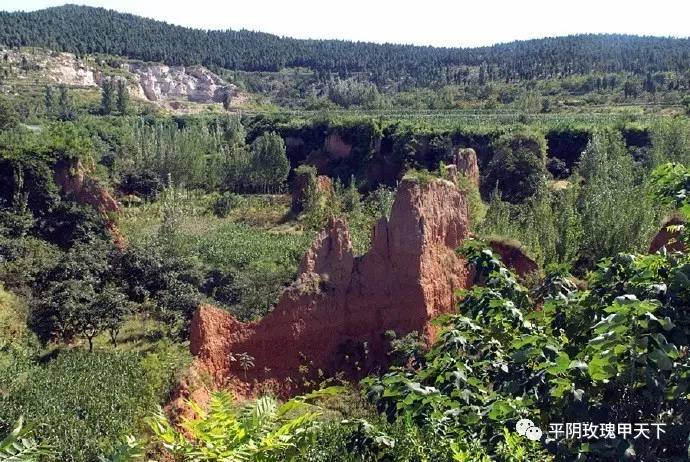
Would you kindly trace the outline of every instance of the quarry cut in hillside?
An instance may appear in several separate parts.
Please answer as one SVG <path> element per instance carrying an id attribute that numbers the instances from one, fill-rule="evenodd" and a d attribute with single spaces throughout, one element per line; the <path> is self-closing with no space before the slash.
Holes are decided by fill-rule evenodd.
<path id="1" fill-rule="evenodd" d="M 185 100 L 201 103 L 221 103 L 228 95 L 231 101 L 238 98 L 240 94 L 237 87 L 224 81 L 214 73 L 201 66 L 186 67 L 182 66 L 171 67 L 166 65 L 146 63 L 130 63 L 125 66 L 136 78 L 138 82 L 138 96 L 154 102 L 169 100 Z"/>
<path id="2" fill-rule="evenodd" d="M 399 186 L 390 219 L 382 218 L 373 229 L 371 250 L 361 257 L 354 257 L 347 222 L 333 217 L 303 257 L 296 282 L 283 293 L 276 308 L 259 322 L 241 323 L 225 311 L 206 305 L 199 308 L 193 318 L 191 332 L 191 351 L 196 356 L 192 370 L 210 375 L 216 388 L 229 387 L 243 397 L 267 387 L 282 396 L 288 396 L 309 387 L 311 381 L 341 373 L 350 378 L 357 378 L 388 364 L 389 342 L 385 334 L 389 329 L 401 336 L 413 331 L 423 331 L 430 340 L 436 334 L 429 321 L 439 315 L 453 311 L 455 291 L 468 287 L 472 279 L 464 260 L 454 251 L 469 235 L 467 198 L 452 182 L 438 179 L 426 185 L 406 179 Z"/>
<path id="3" fill-rule="evenodd" d="M 43 49 L 24 51 L 1 49 L 0 51 L 10 65 L 10 69 L 18 87 L 23 84 L 30 85 L 36 82 L 82 88 L 98 88 L 106 79 L 126 80 L 131 96 L 171 109 L 183 109 L 183 102 L 210 104 L 222 103 L 229 96 L 230 107 L 241 107 L 247 100 L 247 96 L 231 83 L 227 82 L 203 66 L 168 66 L 163 64 L 137 61 L 131 61 L 125 58 L 113 58 L 106 62 L 89 58 L 79 58 L 70 53 L 58 53 Z"/>

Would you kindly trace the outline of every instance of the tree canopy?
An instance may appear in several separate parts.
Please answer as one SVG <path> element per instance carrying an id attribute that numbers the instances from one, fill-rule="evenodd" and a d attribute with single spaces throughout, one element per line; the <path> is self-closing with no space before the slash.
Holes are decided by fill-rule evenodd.
<path id="1" fill-rule="evenodd" d="M 344 41 L 340 40 L 303 40 L 244 30 L 204 30 L 187 28 L 101 8 L 68 5 L 31 12 L 0 12 L 0 42 L 10 46 L 39 46 L 78 54 L 103 53 L 150 61 L 160 61 L 170 65 L 191 65 L 200 64 L 228 69 L 252 71 L 276 71 L 286 67 L 306 67 L 320 74 L 338 73 L 343 76 L 359 72 L 371 74 L 375 84 L 390 80 L 421 85 L 443 82 L 462 83 L 471 75 L 482 83 L 488 80 L 518 80 L 554 77 L 592 72 L 631 72 L 646 77 L 650 72 L 671 71 L 685 72 L 690 66 L 690 39 L 612 35 L 583 35 L 522 41 L 477 48 L 446 48 Z"/>

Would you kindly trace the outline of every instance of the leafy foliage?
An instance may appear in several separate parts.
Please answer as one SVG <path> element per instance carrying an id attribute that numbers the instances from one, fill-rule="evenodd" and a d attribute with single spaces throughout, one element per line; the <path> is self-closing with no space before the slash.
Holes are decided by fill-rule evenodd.
<path id="1" fill-rule="evenodd" d="M 572 265 L 580 272 L 594 266 L 599 259 L 621 252 L 637 252 L 645 249 L 663 211 L 654 200 L 652 186 L 645 166 L 634 161 L 617 131 L 604 130 L 595 134 L 582 155 L 576 173 L 560 185 L 548 189 L 544 184 L 530 197 L 520 204 L 510 204 L 496 189 L 492 195 L 486 218 L 479 230 L 486 236 L 499 236 L 518 240 L 530 250 L 541 264 L 564 263 Z"/>
<path id="2" fill-rule="evenodd" d="M 690 366 L 687 356 L 687 317 L 685 311 L 689 287 L 685 275 L 688 258 L 682 254 L 642 256 L 624 255 L 601 261 L 591 278 L 589 290 L 577 292 L 571 284 L 549 283 L 541 311 L 532 311 L 532 303 L 526 291 L 490 252 L 475 244 L 470 244 L 463 249 L 470 262 L 476 267 L 483 285 L 464 292 L 458 308 L 460 313 L 443 321 L 444 330 L 425 359 L 425 367 L 419 371 L 395 369 L 382 377 L 365 379 L 369 397 L 392 418 L 407 416 L 443 435 L 471 436 L 491 455 L 498 451 L 496 442 L 504 427 L 523 417 L 529 417 L 544 429 L 549 423 L 580 421 L 661 422 L 667 424 L 669 434 L 658 440 L 613 439 L 587 443 L 575 440 L 547 441 L 548 451 L 567 461 L 588 453 L 597 457 L 620 457 L 626 452 L 659 460 L 683 456 L 688 450 L 686 444 L 672 443 L 686 440 L 690 428 L 685 424 L 688 410 L 684 396 Z M 563 272 L 552 274 L 563 282 Z"/>
<path id="3" fill-rule="evenodd" d="M 285 153 L 285 146 L 281 137 L 275 133 L 265 133 L 253 141 L 251 148 L 252 156 L 250 164 L 251 174 L 254 184 L 263 192 L 276 192 L 282 187 L 289 173 L 290 165 Z"/>
<path id="4" fill-rule="evenodd" d="M 164 182 L 156 171 L 144 169 L 124 174 L 120 182 L 119 188 L 121 192 L 125 194 L 136 195 L 148 200 L 155 200 L 164 188 Z"/>
<path id="5" fill-rule="evenodd" d="M 107 457 L 99 456 L 99 462 L 130 462 L 141 459 L 145 453 L 142 449 L 142 445 L 132 436 L 127 436 L 124 443 L 122 443 L 118 449 Z"/>
<path id="6" fill-rule="evenodd" d="M 561 263 L 572 264 L 580 254 L 582 243 L 581 238 L 583 233 L 578 203 L 580 190 L 577 183 L 559 191 L 550 191 L 544 188 L 535 195 L 522 204 L 512 204 L 502 200 L 497 190 L 493 192 L 485 219 L 478 229 L 483 235 L 516 240 L 530 250 L 541 264 Z"/>
<path id="7" fill-rule="evenodd" d="M 543 138 L 529 134 L 520 134 L 505 135 L 497 140 L 494 144 L 495 153 L 488 167 L 484 181 L 485 185 L 490 188 L 497 188 L 505 199 L 512 203 L 520 203 L 537 193 L 544 185 L 546 172 L 545 161 L 545 142 Z"/>
<path id="8" fill-rule="evenodd" d="M 690 211 L 688 195 L 688 191 L 690 191 L 690 169 L 680 164 L 666 163 L 656 168 L 652 173 L 652 182 L 655 198 L 662 204 L 668 207 L 679 210 L 687 216 L 690 216 Z"/>
<path id="9" fill-rule="evenodd" d="M 18 123 L 18 119 L 15 108 L 3 97 L 0 101 L 0 130 L 6 130 L 14 128 Z"/>
<path id="10" fill-rule="evenodd" d="M 223 392 L 215 393 L 211 398 L 208 411 L 204 410 L 194 403 L 189 403 L 197 414 L 195 418 L 187 420 L 182 425 L 188 436 L 183 434 L 171 424 L 161 410 L 149 423 L 157 440 L 176 457 L 186 461 L 218 460 L 241 461 L 293 461 L 297 455 L 309 442 L 313 435 L 313 430 L 317 424 L 318 408 L 309 404 L 314 398 L 337 392 L 336 389 L 322 389 L 314 394 L 295 398 L 280 405 L 273 397 L 264 396 L 241 406 L 234 404 L 229 394 Z"/>
<path id="11" fill-rule="evenodd" d="M 674 162 L 686 165 L 690 165 L 690 128 L 686 119 L 680 118 L 670 118 L 659 120 L 654 126 L 651 133 L 652 141 L 652 160 L 655 165 L 665 162 Z"/>
<path id="12" fill-rule="evenodd" d="M 33 462 L 41 456 L 49 455 L 50 451 L 47 446 L 39 444 L 35 439 L 30 436 L 32 430 L 24 426 L 23 420 L 21 416 L 16 425 L 7 437 L 0 441 L 0 462 Z"/>
<path id="13" fill-rule="evenodd" d="M 635 164 L 618 134 L 611 132 L 603 132 L 595 135 L 583 154 L 578 172 L 583 177 L 584 185 L 580 196 L 583 233 L 582 257 L 592 261 L 621 252 L 636 251 L 645 246 L 656 225 L 657 213 L 642 172 Z"/>

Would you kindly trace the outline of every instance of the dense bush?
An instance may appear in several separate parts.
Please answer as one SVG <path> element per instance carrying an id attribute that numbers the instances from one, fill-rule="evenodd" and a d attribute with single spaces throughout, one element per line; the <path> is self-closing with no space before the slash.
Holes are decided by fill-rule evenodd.
<path id="1" fill-rule="evenodd" d="M 298 459 L 299 461 L 329 462 L 333 461 L 342 462 L 364 461 L 368 462 L 391 461 L 418 461 L 443 462 L 454 459 L 450 442 L 427 430 L 420 428 L 410 421 L 402 419 L 393 423 L 386 422 L 376 416 L 367 415 L 366 418 L 352 418 L 328 423 L 318 430 L 314 442 L 305 449 Z"/>
<path id="2" fill-rule="evenodd" d="M 140 120 L 132 128 L 123 144 L 117 160 L 117 169 L 128 174 L 141 174 L 136 172 L 153 171 L 157 177 L 165 181 L 169 179 L 177 185 L 184 184 L 193 187 L 203 187 L 207 179 L 206 158 L 210 153 L 218 151 L 222 133 L 208 130 L 206 127 L 178 128 L 175 124 L 158 122 L 151 126 Z"/>
<path id="3" fill-rule="evenodd" d="M 267 132 L 253 140 L 251 146 L 246 146 L 244 129 L 237 118 L 212 120 L 209 124 L 204 120 L 185 120 L 182 126 L 169 120 L 157 121 L 151 125 L 141 118 L 123 135 L 113 169 L 123 177 L 119 188 L 125 193 L 142 195 L 152 199 L 162 188 L 162 183 L 170 181 L 173 185 L 210 190 L 229 190 L 235 192 L 279 192 L 288 175 L 290 166 L 286 156 L 284 142 L 277 134 Z"/>
<path id="4" fill-rule="evenodd" d="M 319 407 L 311 404 L 314 399 L 336 393 L 338 389 L 323 389 L 313 394 L 294 398 L 280 405 L 273 397 L 265 396 L 241 405 L 234 404 L 230 394 L 221 392 L 212 396 L 208 411 L 203 411 L 196 403 L 191 404 L 197 415 L 183 424 L 184 434 L 173 425 L 164 414 L 162 410 L 150 421 L 150 425 L 157 440 L 164 444 L 168 453 L 181 460 L 192 460 L 200 456 L 204 460 L 250 460 L 260 462 L 283 461 L 292 461 L 309 443 L 313 436 L 313 431 L 318 424 Z"/>
<path id="5" fill-rule="evenodd" d="M 580 212 L 582 219 L 582 244 L 580 255 L 582 259 L 591 263 L 607 256 L 615 255 L 619 252 L 634 252 L 644 249 L 656 227 L 659 212 L 654 203 L 647 184 L 645 172 L 640 166 L 636 165 L 625 147 L 620 134 L 610 131 L 604 131 L 595 135 L 583 154 L 578 170 L 579 175 L 583 178 L 583 185 L 580 196 Z"/>
<path id="6" fill-rule="evenodd" d="M 512 203 L 520 203 L 532 196 L 544 185 L 546 178 L 545 153 L 545 141 L 543 136 L 526 133 L 517 133 L 503 136 L 496 141 L 493 146 L 495 152 L 484 175 L 484 185 L 490 191 L 494 188 L 498 189 L 505 200 Z"/>
<path id="7" fill-rule="evenodd" d="M 675 118 L 671 119 L 664 119 L 657 121 L 652 130 L 652 151 L 651 155 L 653 165 L 658 165 L 664 162 L 675 162 L 690 166 L 690 125 L 686 119 L 680 118 Z"/>
<path id="8" fill-rule="evenodd" d="M 17 114 L 15 108 L 4 98 L 0 98 L 0 130 L 6 130 L 14 128 L 19 122 Z"/>
<path id="9" fill-rule="evenodd" d="M 578 258 L 581 247 L 582 225 L 578 208 L 579 188 L 577 184 L 570 184 L 564 190 L 550 191 L 544 188 L 522 204 L 512 204 L 502 200 L 497 190 L 492 196 L 485 219 L 477 229 L 482 235 L 497 238 L 504 238 L 516 240 L 527 248 L 540 264 L 562 263 L 571 264 Z"/>
<path id="10" fill-rule="evenodd" d="M 348 108 L 352 106 L 356 106 L 371 109 L 380 107 L 382 101 L 377 87 L 369 82 L 362 82 L 351 79 L 345 80 L 338 79 L 327 83 L 327 94 L 329 99 L 336 104 L 342 107 Z"/>
<path id="11" fill-rule="evenodd" d="M 520 204 L 510 204 L 496 189 L 492 195 L 485 221 L 479 229 L 484 236 L 500 236 L 518 240 L 530 250 L 541 264 L 560 263 L 575 264 L 577 270 L 591 268 L 599 259 L 621 252 L 639 252 L 646 248 L 663 212 L 654 200 L 650 186 L 646 167 L 635 162 L 626 148 L 619 132 L 605 130 L 594 135 L 582 156 L 575 175 L 571 176 L 567 183 L 557 184 L 551 189 L 544 185 L 533 195 Z"/>
<path id="12" fill-rule="evenodd" d="M 545 460 L 547 456 L 538 456 L 540 444 L 560 460 L 578 460 L 579 456 L 595 460 L 636 456 L 646 460 L 677 460 L 688 454 L 688 408 L 684 395 L 690 372 L 690 363 L 684 351 L 688 348 L 688 322 L 685 309 L 690 291 L 686 274 L 690 262 L 684 253 L 643 256 L 623 255 L 603 260 L 591 277 L 589 290 L 579 291 L 571 284 L 548 284 L 542 309 L 536 312 L 527 292 L 490 252 L 471 242 L 462 250 L 477 269 L 482 284 L 465 292 L 457 313 L 444 321 L 444 330 L 425 359 L 425 367 L 418 370 L 394 369 L 382 377 L 365 379 L 369 397 L 392 419 L 405 417 L 448 438 L 477 441 L 486 456 L 498 456 L 497 438 L 523 416 L 531 419 L 546 432 L 540 443 L 530 446 L 533 456 L 527 460 Z M 667 426 L 659 438 L 633 439 L 631 435 L 589 441 L 575 438 L 545 439 L 551 424 L 570 422 L 606 423 L 610 422 L 661 423 Z M 562 273 L 554 273 L 554 277 L 562 279 Z"/>
<path id="13" fill-rule="evenodd" d="M 274 193 L 280 191 L 284 184 L 288 176 L 290 169 L 290 165 L 286 155 L 284 141 L 278 134 L 272 132 L 270 133 L 264 133 L 253 141 L 251 146 L 250 177 L 255 188 L 263 193 L 270 192 Z"/>
<path id="14" fill-rule="evenodd" d="M 213 205 L 213 214 L 220 218 L 224 218 L 228 216 L 231 210 L 237 206 L 239 201 L 239 197 L 233 194 L 225 193 L 216 199 Z"/>
<path id="15" fill-rule="evenodd" d="M 161 177 L 154 171 L 147 169 L 124 174 L 118 187 L 123 194 L 136 195 L 148 200 L 155 200 L 163 190 L 165 185 Z"/>

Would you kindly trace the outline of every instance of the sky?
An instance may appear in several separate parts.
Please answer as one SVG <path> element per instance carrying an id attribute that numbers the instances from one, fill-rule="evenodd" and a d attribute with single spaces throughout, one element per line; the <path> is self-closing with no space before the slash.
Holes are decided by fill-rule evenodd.
<path id="1" fill-rule="evenodd" d="M 630 34 L 683 37 L 690 37 L 690 0 L 569 0 L 518 0 L 508 1 L 486 0 L 337 0 L 229 0 L 223 1 L 201 0 L 69 0 L 70 3 L 100 6 L 185 26 L 207 29 L 247 29 L 298 38 L 341 39 L 349 40 L 457 47 L 489 45 L 508 41 L 583 33 L 626 33 Z M 0 0 L 0 9 L 8 11 L 20 10 L 29 11 L 67 3 L 53 0 Z"/>

